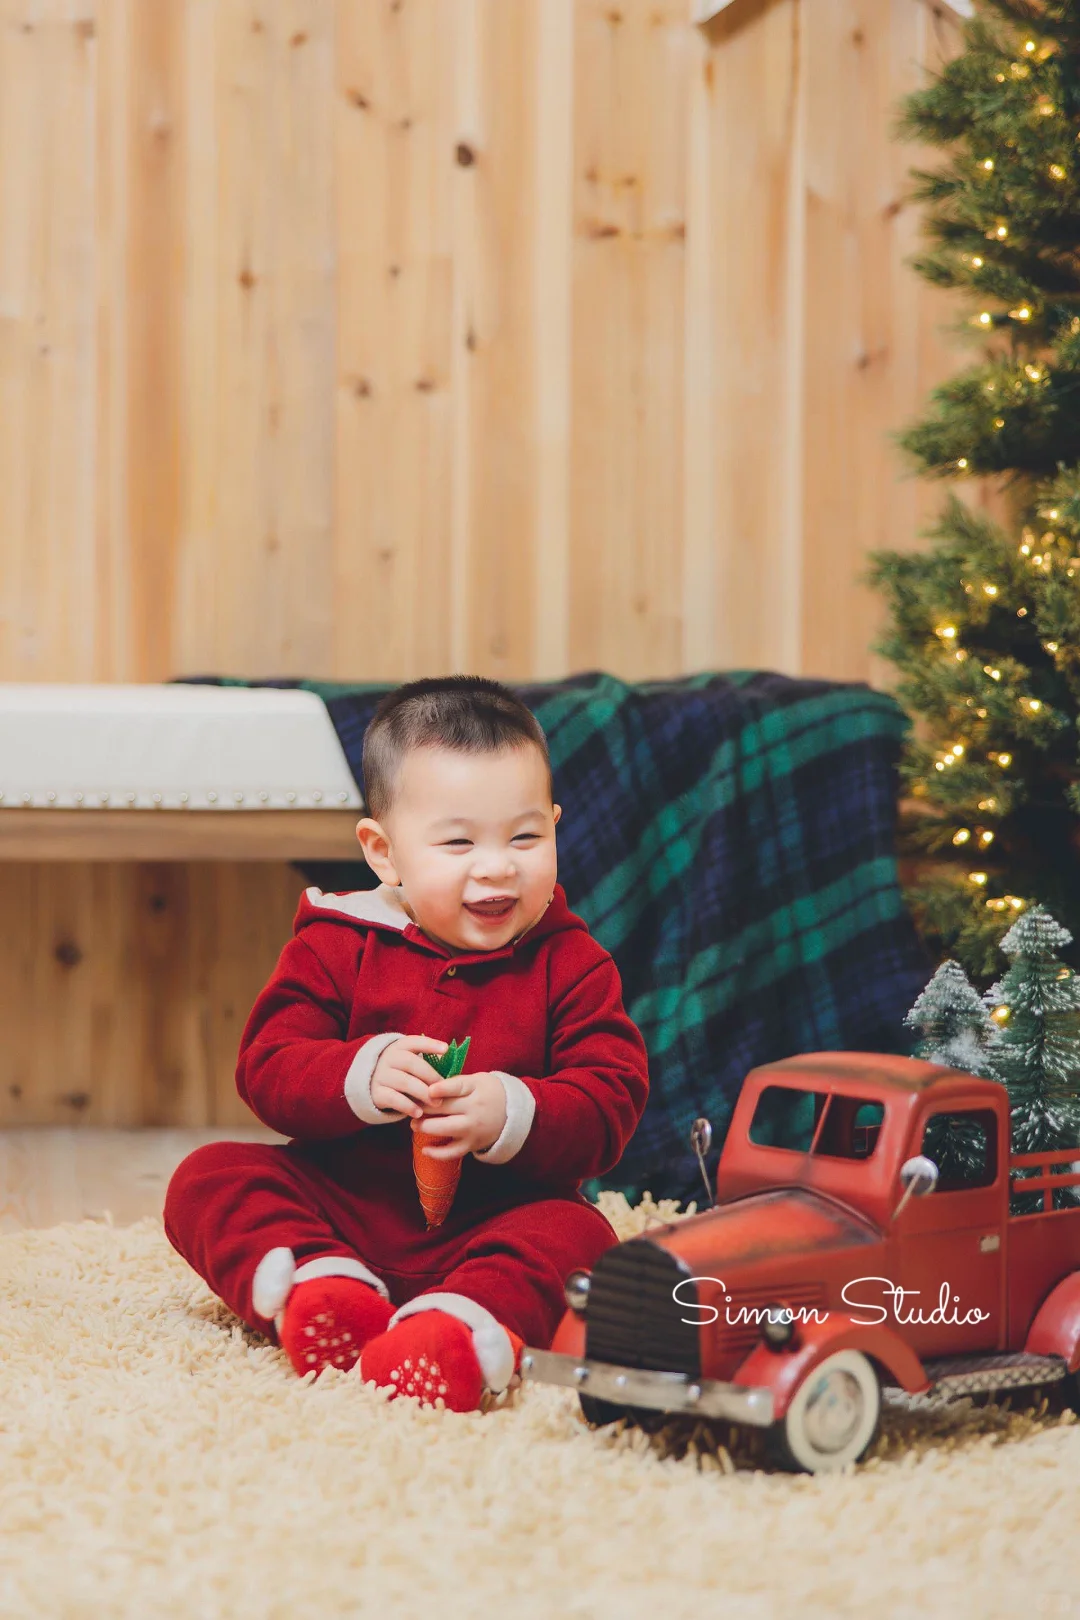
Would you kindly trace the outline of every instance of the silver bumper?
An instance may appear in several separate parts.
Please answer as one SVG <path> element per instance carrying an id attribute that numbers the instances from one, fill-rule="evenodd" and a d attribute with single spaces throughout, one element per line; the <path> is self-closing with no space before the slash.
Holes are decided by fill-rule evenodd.
<path id="1" fill-rule="evenodd" d="M 564 1386 L 623 1407 L 641 1407 L 687 1415 L 717 1418 L 764 1427 L 774 1422 L 773 1395 L 768 1387 L 738 1385 L 706 1379 L 695 1382 L 681 1374 L 620 1366 L 585 1358 L 577 1359 L 556 1352 L 526 1349 L 520 1369 L 523 1380 Z"/>

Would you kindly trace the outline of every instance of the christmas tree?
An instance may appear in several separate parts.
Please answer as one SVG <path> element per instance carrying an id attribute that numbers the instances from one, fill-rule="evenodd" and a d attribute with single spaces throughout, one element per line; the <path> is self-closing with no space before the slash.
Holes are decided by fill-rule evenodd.
<path id="1" fill-rule="evenodd" d="M 1008 1089 L 1011 1106 L 1012 1152 L 1020 1154 L 1074 1146 L 1080 1159 L 1080 977 L 1059 959 L 1072 936 L 1039 905 L 1020 916 L 1000 944 L 1012 961 L 1004 977 L 986 993 L 1002 1032 L 994 1051 L 994 1068 Z M 1013 1212 L 1021 1213 L 1042 1207 L 1042 1194 L 1013 1193 Z M 1077 1202 L 1076 1189 L 1061 1189 L 1054 1192 L 1054 1208 Z"/>
<path id="2" fill-rule="evenodd" d="M 1000 1037 L 998 1027 L 959 964 L 950 960 L 941 965 L 904 1020 L 920 1036 L 914 1047 L 912 1056 L 987 1078 L 997 1079 L 992 1052 Z M 925 1133 L 922 1150 L 933 1159 L 944 1179 L 966 1181 L 976 1175 L 985 1162 L 985 1139 L 981 1130 L 956 1116 L 943 1114 L 932 1118 Z"/>
<path id="3" fill-rule="evenodd" d="M 924 857 L 908 897 L 927 942 L 979 975 L 992 973 L 997 941 L 1024 906 L 1037 898 L 1080 931 L 1080 809 L 1077 719 L 1080 714 L 1080 69 L 1080 0 L 983 0 L 980 16 L 965 26 L 965 48 L 930 85 L 904 101 L 900 132 L 944 149 L 944 163 L 933 172 L 915 171 L 916 197 L 927 205 L 928 249 L 914 267 L 935 285 L 967 292 L 969 312 L 959 330 L 979 346 L 974 363 L 935 392 L 929 414 L 901 439 L 923 473 L 956 481 L 998 478 L 1010 517 L 997 523 L 950 494 L 923 554 L 875 553 L 870 579 L 887 595 L 891 621 L 879 649 L 899 667 L 898 696 L 916 722 L 902 768 L 909 799 L 903 827 L 907 851 Z"/>

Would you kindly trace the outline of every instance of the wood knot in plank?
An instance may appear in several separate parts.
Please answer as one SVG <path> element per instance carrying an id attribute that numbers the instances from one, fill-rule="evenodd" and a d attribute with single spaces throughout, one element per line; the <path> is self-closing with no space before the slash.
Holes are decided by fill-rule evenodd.
<path id="1" fill-rule="evenodd" d="M 289 43 L 291 48 L 298 48 L 307 42 L 309 35 L 303 31 L 297 31 L 291 37 Z"/>
<path id="2" fill-rule="evenodd" d="M 359 89 L 351 88 L 346 91 L 346 97 L 350 104 L 360 110 L 367 111 L 370 107 L 370 101 Z"/>
<path id="3" fill-rule="evenodd" d="M 78 1112 L 85 1110 L 89 1106 L 91 1099 L 90 1094 L 84 1091 L 75 1091 L 59 1095 L 59 1100 L 62 1104 Z"/>
<path id="4" fill-rule="evenodd" d="M 462 167 L 472 167 L 476 161 L 476 154 L 474 149 L 469 143 L 462 141 L 457 144 L 455 151 L 455 159 L 457 164 Z"/>
<path id="5" fill-rule="evenodd" d="M 66 968 L 72 968 L 78 965 L 83 959 L 83 953 L 76 943 L 70 940 L 64 940 L 56 945 L 54 952 L 55 959 Z"/>
<path id="6" fill-rule="evenodd" d="M 249 267 L 244 267 L 240 272 L 237 279 L 239 284 L 245 291 L 249 291 L 255 287 L 257 279 Z"/>

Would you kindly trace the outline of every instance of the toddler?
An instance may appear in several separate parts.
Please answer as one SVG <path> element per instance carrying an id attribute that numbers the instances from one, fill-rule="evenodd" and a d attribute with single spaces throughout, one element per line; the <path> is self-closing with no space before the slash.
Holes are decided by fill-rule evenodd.
<path id="1" fill-rule="evenodd" d="M 614 1167 L 641 1116 L 648 1090 L 646 1045 L 624 1009 L 615 963 L 570 908 L 558 883 L 551 772 L 544 733 L 532 713 L 503 684 L 458 674 L 405 684 L 381 700 L 364 737 L 363 766 L 366 810 L 356 832 L 379 888 L 338 894 L 307 888 L 275 971 L 256 1001 L 241 1037 L 237 1089 L 260 1119 L 291 1140 L 281 1145 L 218 1143 L 202 1147 L 180 1164 L 168 1188 L 164 1220 L 171 1243 L 239 1317 L 281 1344 L 298 1373 L 359 1364 L 364 1380 L 463 1412 L 510 1382 L 525 1344 L 548 1347 L 563 1310 L 563 1280 L 574 1267 L 591 1267 L 616 1238 L 607 1222 L 578 1191 L 581 1181 Z M 448 1215 L 432 1230 L 425 1220 L 413 1167 L 412 1133 L 434 1140 L 424 1155 L 461 1164 Z M 467 1072 L 443 1080 L 424 1057 L 468 1036 Z"/>

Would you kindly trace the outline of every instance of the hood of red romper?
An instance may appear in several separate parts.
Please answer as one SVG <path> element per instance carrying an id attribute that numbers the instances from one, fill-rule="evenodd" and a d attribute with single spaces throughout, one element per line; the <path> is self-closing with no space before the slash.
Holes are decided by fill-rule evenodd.
<path id="1" fill-rule="evenodd" d="M 401 935 L 439 955 L 451 954 L 481 957 L 508 954 L 527 948 L 548 935 L 564 931 L 587 930 L 587 924 L 569 909 L 562 886 L 556 882 L 552 898 L 540 918 L 517 941 L 490 952 L 479 949 L 454 952 L 430 938 L 408 916 L 401 899 L 401 890 L 382 885 L 373 890 L 326 893 L 315 887 L 304 890 L 293 922 L 296 936 L 309 924 L 331 922 L 361 930 L 374 928 Z"/>

